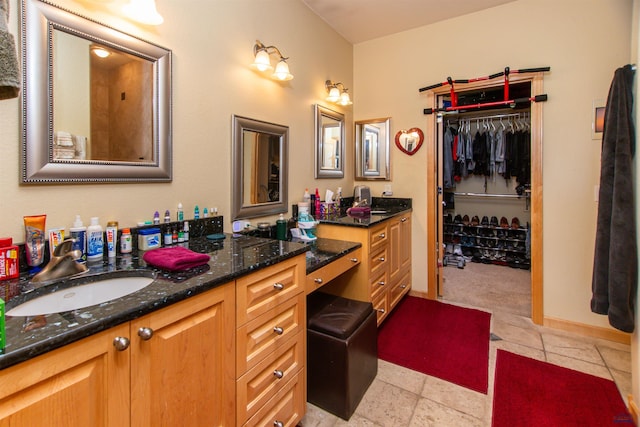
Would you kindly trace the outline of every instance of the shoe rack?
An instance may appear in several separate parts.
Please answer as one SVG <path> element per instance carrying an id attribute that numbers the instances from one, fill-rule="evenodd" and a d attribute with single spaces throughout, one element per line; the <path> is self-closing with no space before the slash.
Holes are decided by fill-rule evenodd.
<path id="1" fill-rule="evenodd" d="M 444 233 L 445 255 L 462 256 L 468 261 L 495 265 L 508 266 L 513 268 L 530 269 L 530 261 L 527 251 L 527 242 L 528 224 L 522 226 L 518 218 L 514 217 L 510 222 L 504 217 L 499 221 L 496 216 L 489 219 L 486 215 L 481 221 L 478 216 L 471 217 L 458 215 L 454 218 L 449 214 L 444 216 Z"/>

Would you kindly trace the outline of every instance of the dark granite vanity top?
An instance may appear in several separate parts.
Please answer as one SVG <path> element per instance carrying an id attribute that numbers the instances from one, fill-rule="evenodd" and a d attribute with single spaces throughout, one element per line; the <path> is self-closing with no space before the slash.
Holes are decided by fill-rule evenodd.
<path id="1" fill-rule="evenodd" d="M 307 252 L 306 263 L 308 273 L 357 248 L 361 244 L 324 239 L 308 244 L 226 234 L 226 238 L 218 243 L 210 241 L 203 237 L 193 239 L 183 245 L 196 252 L 207 253 L 212 257 L 208 264 L 182 273 L 170 273 L 147 266 L 138 254 L 119 256 L 111 263 L 107 261 L 89 265 L 90 269 L 88 275 L 114 271 L 154 270 L 158 276 L 149 286 L 127 296 L 93 306 L 67 312 L 25 317 L 6 317 L 6 347 L 0 357 L 0 370 L 83 338 L 131 320 L 208 290 L 265 267 Z M 50 285 L 30 292 L 29 276 L 10 281 L 0 282 L 0 297 L 5 300 L 7 311 L 27 299 L 37 296 L 42 292 L 52 292 L 58 289 L 58 285 Z"/>
<path id="2" fill-rule="evenodd" d="M 350 215 L 322 217 L 318 218 L 320 224 L 327 224 L 367 228 L 373 226 L 389 219 L 403 212 L 410 212 L 412 209 L 412 199 L 408 198 L 402 198 L 372 197 L 371 215 L 361 216 L 348 216 Z"/>

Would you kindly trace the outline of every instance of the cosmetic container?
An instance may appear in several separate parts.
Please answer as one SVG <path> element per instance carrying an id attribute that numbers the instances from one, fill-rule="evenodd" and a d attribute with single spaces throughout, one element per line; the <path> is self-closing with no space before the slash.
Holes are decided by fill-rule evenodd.
<path id="1" fill-rule="evenodd" d="M 157 248 L 161 247 L 161 233 L 159 228 L 148 228 L 139 230 L 138 235 L 138 249 L 143 251 Z"/>

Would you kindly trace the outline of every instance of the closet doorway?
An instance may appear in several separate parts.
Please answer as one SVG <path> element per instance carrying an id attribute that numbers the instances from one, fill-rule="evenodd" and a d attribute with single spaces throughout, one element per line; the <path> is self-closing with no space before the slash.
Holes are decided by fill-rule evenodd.
<path id="1" fill-rule="evenodd" d="M 469 260 L 477 261 L 476 270 L 484 268 L 484 264 L 498 264 L 491 273 L 499 275 L 502 268 L 505 275 L 516 274 L 521 281 L 523 270 L 530 272 L 530 316 L 535 324 L 543 323 L 542 270 L 542 103 L 532 103 L 521 109 L 469 110 L 455 114 L 434 114 L 428 117 L 426 138 L 427 148 L 432 155 L 427 163 L 427 193 L 428 273 L 429 281 L 428 298 L 436 299 L 446 293 L 445 275 L 459 278 L 463 271 L 456 271 L 461 259 L 473 270 Z M 469 182 L 452 185 L 450 171 L 444 172 L 443 143 L 447 128 L 475 131 L 479 128 L 491 129 L 495 126 L 513 126 L 525 128 L 530 137 L 529 174 L 526 180 L 521 176 L 507 181 L 493 169 L 486 176 L 482 173 L 474 174 Z M 456 85 L 459 104 L 462 97 L 480 97 L 500 91 L 503 87 L 500 83 L 483 81 Z M 543 73 L 535 73 L 527 76 L 513 76 L 510 80 L 512 90 L 519 90 L 532 95 L 542 94 Z M 427 92 L 428 108 L 440 108 L 444 106 L 449 94 L 449 87 L 443 87 Z M 474 204 L 479 206 L 483 204 L 492 208 L 474 213 Z M 506 185 L 511 185 L 509 191 L 499 191 L 501 185 L 504 190 Z M 513 224 L 514 217 L 520 220 L 520 224 Z M 450 206 L 457 201 L 460 208 Z M 503 216 L 496 213 L 504 208 Z M 462 171 L 456 170 L 458 180 Z M 520 216 L 512 212 L 524 212 Z"/>

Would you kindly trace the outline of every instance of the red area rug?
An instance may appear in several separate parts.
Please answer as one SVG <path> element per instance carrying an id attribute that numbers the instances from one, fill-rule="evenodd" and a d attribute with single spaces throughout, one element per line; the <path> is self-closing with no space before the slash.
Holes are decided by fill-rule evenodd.
<path id="1" fill-rule="evenodd" d="M 498 349 L 496 365 L 493 406 L 492 427 L 508 426 L 563 427 L 574 426 L 578 427 L 630 426 L 634 425 L 616 386 L 613 381 L 532 359 Z"/>
<path id="2" fill-rule="evenodd" d="M 488 381 L 488 360 L 490 329 L 490 313 L 446 304 L 431 300 L 407 296 L 384 322 L 378 332 L 378 355 L 380 359 L 451 382 L 482 393 L 487 393 Z"/>

